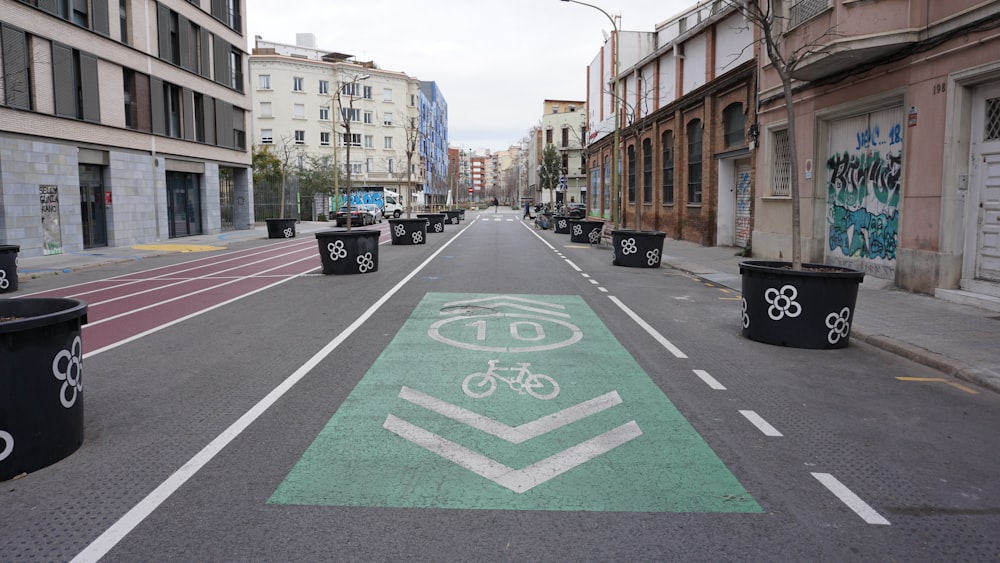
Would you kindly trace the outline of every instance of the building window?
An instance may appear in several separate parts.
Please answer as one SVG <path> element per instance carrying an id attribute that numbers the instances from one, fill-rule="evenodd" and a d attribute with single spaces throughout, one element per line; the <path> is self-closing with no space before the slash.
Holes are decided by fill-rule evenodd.
<path id="1" fill-rule="evenodd" d="M 364 138 L 364 147 L 369 149 L 373 149 L 374 147 L 374 136 L 372 135 L 365 135 Z"/>
<path id="2" fill-rule="evenodd" d="M 198 93 L 194 93 L 193 98 L 194 120 L 193 118 L 194 136 L 196 141 L 205 143 L 207 134 L 205 104 L 205 95 Z"/>
<path id="3" fill-rule="evenodd" d="M 687 133 L 688 163 L 687 167 L 688 173 L 688 184 L 687 204 L 702 204 L 702 148 L 703 130 L 701 121 L 696 119 L 690 122 L 687 127 Z"/>
<path id="4" fill-rule="evenodd" d="M 545 143 L 546 145 L 553 144 L 553 131 L 551 128 L 546 130 L 545 135 Z"/>
<path id="5" fill-rule="evenodd" d="M 344 146 L 361 147 L 361 134 L 355 133 L 348 134 L 344 133 L 342 138 Z"/>
<path id="6" fill-rule="evenodd" d="M 305 130 L 294 130 L 294 143 L 297 145 L 301 145 L 305 144 Z"/>
<path id="7" fill-rule="evenodd" d="M 651 139 L 644 139 L 642 143 L 643 173 L 643 203 L 648 204 L 652 204 L 652 189 L 653 155 Z"/>
<path id="8" fill-rule="evenodd" d="M 360 109 L 356 108 L 341 108 L 342 114 L 342 119 L 351 121 L 352 122 L 358 122 L 361 117 L 361 113 Z"/>
<path id="9" fill-rule="evenodd" d="M 120 36 L 120 41 L 126 45 L 130 45 L 130 42 L 128 28 L 129 14 L 128 9 L 128 0 L 119 0 L 119 14 Z"/>
<path id="10" fill-rule="evenodd" d="M 52 61 L 55 107 L 55 115 L 97 122 L 100 122 L 100 112 L 97 58 L 87 53 L 56 43 L 52 43 Z"/>
<path id="11" fill-rule="evenodd" d="M 728 106 L 723 113 L 724 135 L 724 143 L 726 148 L 738 147 L 744 145 L 745 133 L 745 120 L 743 111 L 743 107 L 741 103 L 735 103 Z"/>
<path id="12" fill-rule="evenodd" d="M 171 137 L 182 138 L 182 91 L 181 87 L 166 82 L 162 82 L 162 86 L 164 107 L 163 105 L 165 127 L 164 134 Z"/>
<path id="13" fill-rule="evenodd" d="M 674 168 L 674 158 L 673 135 L 672 131 L 666 131 L 661 136 L 662 164 L 662 204 L 671 206 L 674 202 Z"/>
<path id="14" fill-rule="evenodd" d="M 393 147 L 393 139 L 391 136 L 388 136 L 384 137 L 384 149 L 389 149 L 390 151 Z"/>
<path id="15" fill-rule="evenodd" d="M 272 129 L 261 129 L 261 144 L 273 144 L 273 133 Z"/>
<path id="16" fill-rule="evenodd" d="M 388 173 L 392 174 L 396 172 L 395 161 L 394 159 L 390 158 L 387 161 L 387 169 Z"/>
<path id="17" fill-rule="evenodd" d="M 263 90 L 271 90 L 271 79 L 270 75 L 266 74 L 262 74 L 258 76 L 258 89 Z"/>
<path id="18" fill-rule="evenodd" d="M 385 112 L 383 115 L 383 122 L 384 126 L 392 126 L 393 124 L 393 113 L 391 112 Z"/>
<path id="19" fill-rule="evenodd" d="M 383 91 L 383 101 L 386 102 L 391 102 L 393 101 L 393 97 L 392 89 L 390 88 L 384 88 Z"/>
<path id="20" fill-rule="evenodd" d="M 373 124 L 374 120 L 374 115 L 372 111 L 364 111 L 363 114 L 363 122 L 366 124 Z"/>
<path id="21" fill-rule="evenodd" d="M 320 80 L 318 83 L 319 93 L 324 95 L 329 94 L 329 81 L 325 80 Z"/>
<path id="22" fill-rule="evenodd" d="M 319 119 L 322 121 L 329 121 L 330 117 L 330 112 L 329 107 L 319 107 Z"/>
<path id="23" fill-rule="evenodd" d="M 373 100 L 373 91 L 372 87 L 368 86 L 364 86 L 363 89 L 363 98 L 371 100 L 372 98 Z"/>
<path id="24" fill-rule="evenodd" d="M 808 20 L 824 11 L 829 6 L 829 0 L 797 0 L 790 6 L 789 23 L 790 27 L 794 27 Z"/>
<path id="25" fill-rule="evenodd" d="M 305 105 L 296 103 L 297 104 L 293 104 L 293 119 L 305 119 Z"/>
<path id="26" fill-rule="evenodd" d="M 634 203 L 636 198 L 636 162 L 635 145 L 629 145 L 627 149 L 627 197 L 629 203 Z"/>
<path id="27" fill-rule="evenodd" d="M 341 90 L 342 95 L 352 97 L 357 97 L 359 89 L 359 85 L 355 82 L 349 82 L 342 85 Z"/>
<path id="28" fill-rule="evenodd" d="M 564 126 L 561 131 L 562 135 L 561 134 L 561 139 L 562 147 L 567 148 L 569 147 L 569 127 Z"/>
<path id="29" fill-rule="evenodd" d="M 320 132 L 320 146 L 330 146 L 330 140 L 331 132 Z"/>
<path id="30" fill-rule="evenodd" d="M 773 151 L 771 155 L 771 196 L 778 197 L 790 197 L 791 168 L 790 147 L 787 128 L 782 130 L 774 131 L 771 136 L 771 146 Z"/>
<path id="31" fill-rule="evenodd" d="M 293 77 L 293 91 L 298 92 L 304 92 L 304 79 L 301 77 Z"/>
<path id="32" fill-rule="evenodd" d="M 229 55 L 230 79 L 228 85 L 232 88 L 240 92 L 244 92 L 243 75 L 242 55 L 239 50 L 234 47 L 230 50 Z"/>

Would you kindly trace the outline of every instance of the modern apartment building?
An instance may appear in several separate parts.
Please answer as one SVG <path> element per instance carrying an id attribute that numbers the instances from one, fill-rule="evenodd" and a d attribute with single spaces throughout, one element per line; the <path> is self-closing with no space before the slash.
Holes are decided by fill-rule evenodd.
<path id="1" fill-rule="evenodd" d="M 761 148 L 755 155 L 762 182 L 754 202 L 753 254 L 761 257 L 789 256 L 791 245 L 789 181 L 796 174 L 801 188 L 803 259 L 853 267 L 916 292 L 991 297 L 993 307 L 1000 311 L 1000 56 L 1000 2 L 969 0 L 938 2 L 822 0 L 781 4 L 783 49 L 809 51 L 793 73 L 796 144 L 791 147 L 780 79 L 766 57 L 759 55 L 760 90 L 759 119 Z M 791 171 L 789 155 L 793 149 L 798 155 L 799 169 Z"/>
<path id="2" fill-rule="evenodd" d="M 420 123 L 421 131 L 420 154 L 422 161 L 423 176 L 425 180 L 423 187 L 424 203 L 432 205 L 441 205 L 447 203 L 449 167 L 448 156 L 448 106 L 436 83 L 432 81 L 420 82 Z"/>
<path id="3" fill-rule="evenodd" d="M 426 92 L 441 97 L 435 86 L 422 86 L 419 80 L 404 73 L 382 69 L 373 61 L 358 61 L 351 55 L 317 49 L 312 34 L 298 34 L 295 46 L 270 42 L 257 37 L 250 61 L 250 69 L 254 111 L 253 145 L 270 146 L 275 153 L 292 152 L 298 166 L 309 166 L 311 157 L 334 163 L 344 176 L 349 170 L 352 187 L 383 186 L 403 194 L 410 193 L 414 204 L 420 205 L 423 192 L 429 190 L 433 178 L 430 173 L 441 174 L 440 195 L 445 196 L 447 152 L 439 149 L 438 140 L 432 133 L 439 131 L 441 112 Z M 344 187 L 331 185 L 330 192 Z M 443 113 L 445 131 L 447 114 Z"/>
<path id="4" fill-rule="evenodd" d="M 0 0 L 0 61 L 3 71 L 0 86 L 0 244 L 19 244 L 21 256 L 41 256 L 104 246 L 123 246 L 253 225 L 251 157 L 246 144 L 249 104 L 244 81 L 246 69 L 245 4 L 242 0 L 92 0 L 86 1 Z"/>
<path id="5" fill-rule="evenodd" d="M 590 215 L 604 217 L 617 226 L 665 231 L 670 237 L 711 245 L 748 246 L 750 238 L 754 170 L 747 131 L 752 121 L 755 98 L 753 28 L 730 2 L 705 2 L 655 26 L 655 32 L 614 32 L 589 66 L 587 74 L 587 163 L 589 182 L 587 201 Z M 619 160 L 617 177 L 613 177 L 613 157 Z M 616 127 L 620 135 L 616 156 L 614 139 Z"/>

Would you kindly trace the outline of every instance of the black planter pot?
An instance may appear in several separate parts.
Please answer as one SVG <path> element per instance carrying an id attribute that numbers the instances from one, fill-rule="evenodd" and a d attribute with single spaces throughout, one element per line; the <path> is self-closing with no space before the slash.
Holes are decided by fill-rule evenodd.
<path id="1" fill-rule="evenodd" d="M 620 229 L 612 231 L 612 254 L 613 264 L 619 266 L 642 268 L 658 268 L 661 263 L 665 232 L 655 231 L 645 231 Z"/>
<path id="2" fill-rule="evenodd" d="M 83 442 L 84 433 L 81 328 L 87 321 L 87 304 L 75 299 L 57 298 L 0 299 L 0 481 L 8 480 L 22 473 L 29 473 L 57 462 L 76 451 Z"/>
<path id="3" fill-rule="evenodd" d="M 267 230 L 269 239 L 280 238 L 294 238 L 296 233 L 295 230 L 295 219 L 266 219 Z"/>
<path id="4" fill-rule="evenodd" d="M 391 237 L 393 245 L 408 245 L 425 244 L 427 237 L 427 220 L 423 218 L 399 218 L 399 219 L 389 219 Z"/>
<path id="5" fill-rule="evenodd" d="M 460 220 L 464 220 L 465 218 L 465 209 L 460 209 L 459 212 Z"/>
<path id="6" fill-rule="evenodd" d="M 447 210 L 442 212 L 446 215 L 445 222 L 449 224 L 459 224 L 460 220 L 461 220 L 462 212 L 458 210 Z"/>
<path id="7" fill-rule="evenodd" d="M 863 282 L 864 272 L 856 270 L 820 264 L 803 264 L 803 270 L 791 270 L 789 262 L 771 261 L 747 261 L 739 264 L 742 281 L 742 333 L 744 337 L 760 342 L 790 347 L 812 349 L 836 349 L 848 346 L 859 284 Z"/>
<path id="8" fill-rule="evenodd" d="M 570 221 L 574 219 L 570 216 L 560 215 L 555 215 L 553 218 L 554 232 L 558 234 L 570 234 Z"/>
<path id="9" fill-rule="evenodd" d="M 579 219 L 569 221 L 570 235 L 571 242 L 581 243 L 598 244 L 600 241 L 601 232 L 604 225 L 604 221 Z"/>
<path id="10" fill-rule="evenodd" d="M 425 218 L 428 222 L 428 232 L 439 233 L 444 232 L 445 220 L 447 216 L 443 213 L 428 213 L 426 214 L 417 214 L 417 218 Z"/>
<path id="11" fill-rule="evenodd" d="M 377 271 L 380 230 L 356 229 L 350 231 L 324 231 L 315 233 L 322 262 L 323 274 L 328 275 L 343 275 L 371 273 Z"/>
<path id="12" fill-rule="evenodd" d="M 18 287 L 17 260 L 19 251 L 19 245 L 0 245 L 0 293 L 7 293 L 16 291 Z"/>

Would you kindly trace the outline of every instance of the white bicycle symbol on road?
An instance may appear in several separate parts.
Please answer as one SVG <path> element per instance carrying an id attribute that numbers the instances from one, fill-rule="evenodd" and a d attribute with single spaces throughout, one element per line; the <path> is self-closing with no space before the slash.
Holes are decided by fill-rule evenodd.
<path id="1" fill-rule="evenodd" d="M 554 398 L 559 394 L 560 390 L 558 383 L 548 375 L 531 373 L 529 369 L 530 363 L 519 363 L 517 368 L 497 368 L 498 360 L 488 360 L 488 371 L 470 374 L 463 380 L 462 387 L 466 395 L 475 398 L 482 398 L 490 395 L 497 389 L 497 380 L 507 383 L 510 389 L 521 394 L 528 394 L 538 399 L 547 400 Z M 517 376 L 512 378 L 502 376 L 496 373 L 500 371 L 517 371 Z"/>

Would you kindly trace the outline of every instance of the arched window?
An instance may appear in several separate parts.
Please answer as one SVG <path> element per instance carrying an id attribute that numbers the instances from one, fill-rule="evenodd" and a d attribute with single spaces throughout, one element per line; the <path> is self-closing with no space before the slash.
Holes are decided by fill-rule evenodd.
<path id="1" fill-rule="evenodd" d="M 627 149 L 627 197 L 629 203 L 634 203 L 636 198 L 636 158 L 635 145 L 629 145 Z"/>
<path id="2" fill-rule="evenodd" d="M 688 153 L 687 157 L 688 179 L 688 185 L 687 204 L 700 204 L 702 201 L 702 145 L 703 133 L 702 122 L 697 119 L 690 121 L 687 127 L 687 143 Z"/>
<path id="3" fill-rule="evenodd" d="M 662 166 L 662 203 L 665 205 L 672 205 L 674 201 L 674 140 L 672 131 L 667 131 L 661 134 Z"/>
<path id="4" fill-rule="evenodd" d="M 651 139 L 643 139 L 642 145 L 643 171 L 643 183 L 642 188 L 643 198 L 642 200 L 644 204 L 648 203 L 652 204 L 652 193 L 653 189 L 652 184 L 653 160 Z"/>

